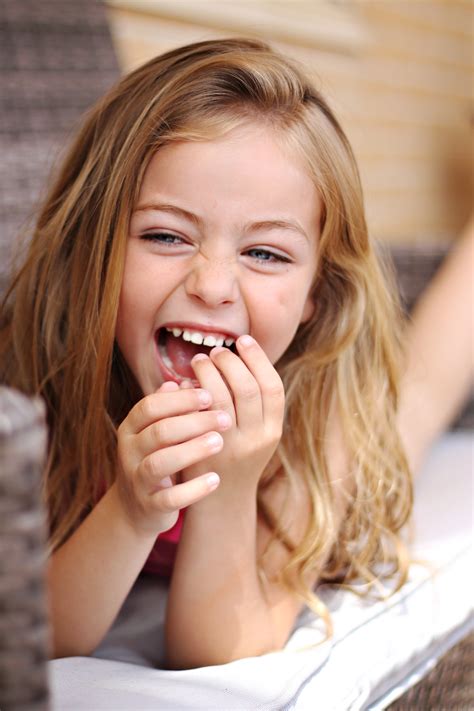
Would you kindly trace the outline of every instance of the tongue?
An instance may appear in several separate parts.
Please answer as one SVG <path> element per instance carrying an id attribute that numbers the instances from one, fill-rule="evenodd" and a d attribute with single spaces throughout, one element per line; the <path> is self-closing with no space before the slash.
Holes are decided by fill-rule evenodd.
<path id="1" fill-rule="evenodd" d="M 176 337 L 167 331 L 166 336 L 166 348 L 167 354 L 172 364 L 172 367 L 176 374 L 180 375 L 187 378 L 194 378 L 195 374 L 190 362 L 197 353 L 210 353 L 210 348 L 202 345 L 198 345 L 185 341 L 180 337 Z"/>

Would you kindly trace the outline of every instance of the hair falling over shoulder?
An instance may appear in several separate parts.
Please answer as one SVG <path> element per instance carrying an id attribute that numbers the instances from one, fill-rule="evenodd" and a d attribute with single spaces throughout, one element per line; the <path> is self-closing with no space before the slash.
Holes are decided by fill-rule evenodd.
<path id="1" fill-rule="evenodd" d="M 324 609 L 304 582 L 305 572 L 327 560 L 321 578 L 366 581 L 372 588 L 383 574 L 397 572 L 400 585 L 408 568 L 399 536 L 412 508 L 411 476 L 396 428 L 398 367 L 401 361 L 401 320 L 395 289 L 390 286 L 368 238 L 359 174 L 349 143 L 327 103 L 299 67 L 258 40 L 236 39 L 206 41 L 168 51 L 125 77 L 88 113 L 41 208 L 24 265 L 14 278 L 2 307 L 0 369 L 2 380 L 28 393 L 39 393 L 46 402 L 51 433 L 44 491 L 50 515 L 52 550 L 64 542 L 115 477 L 115 428 L 141 394 L 113 342 L 129 221 L 147 163 L 159 147 L 172 141 L 212 139 L 251 119 L 268 123 L 288 149 L 299 152 L 305 162 L 324 204 L 316 275 L 313 288 L 315 312 L 310 322 L 302 326 L 277 367 L 284 380 L 287 398 L 285 431 L 277 454 L 278 469 L 290 482 L 303 474 L 313 513 L 306 535 L 293 549 L 292 558 L 283 575 L 289 586 L 325 617 Z M 331 412 L 339 417 L 350 459 L 354 482 L 341 525 L 337 522 L 325 446 Z M 284 536 L 275 523 L 275 536 Z"/>

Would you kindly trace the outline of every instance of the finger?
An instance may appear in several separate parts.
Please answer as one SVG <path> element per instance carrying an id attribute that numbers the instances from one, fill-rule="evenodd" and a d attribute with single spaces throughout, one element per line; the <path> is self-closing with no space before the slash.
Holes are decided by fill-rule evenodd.
<path id="1" fill-rule="evenodd" d="M 236 422 L 239 427 L 250 427 L 262 422 L 263 412 L 262 397 L 259 384 L 244 362 L 227 348 L 213 348 L 210 354 L 211 360 L 224 376 L 232 392 L 236 417 Z"/>
<path id="2" fill-rule="evenodd" d="M 212 396 L 207 392 L 198 388 L 180 390 L 178 386 L 178 389 L 158 391 L 143 398 L 132 408 L 126 419 L 128 430 L 132 433 L 138 433 L 151 424 L 167 417 L 171 417 L 208 408 L 212 402 Z"/>
<path id="3" fill-rule="evenodd" d="M 180 384 L 179 388 L 180 387 L 182 389 L 189 389 L 194 387 L 194 386 L 191 380 L 183 380 Z"/>
<path id="4" fill-rule="evenodd" d="M 211 393 L 212 399 L 212 408 L 228 412 L 235 422 L 235 412 L 231 393 L 221 374 L 215 365 L 206 354 L 199 353 L 192 359 L 191 364 L 196 374 L 196 376 L 201 386 L 207 392 Z"/>
<path id="5" fill-rule="evenodd" d="M 156 493 L 153 495 L 153 499 L 158 508 L 164 512 L 170 512 L 187 507 L 200 500 L 217 488 L 220 482 L 218 474 L 210 472 L 185 482 L 178 484 Z"/>
<path id="6" fill-rule="evenodd" d="M 195 412 L 170 418 L 166 418 L 153 423 L 136 435 L 136 444 L 142 458 L 161 448 L 172 446 L 190 440 L 213 430 L 220 432 L 228 430 L 232 425 L 231 415 L 224 411 L 206 410 L 199 412 Z"/>
<path id="7" fill-rule="evenodd" d="M 175 391 L 179 389 L 179 387 L 177 383 L 173 381 L 165 381 L 160 387 L 157 391 L 158 392 L 168 392 Z"/>
<path id="8" fill-rule="evenodd" d="M 237 339 L 236 346 L 240 357 L 254 377 L 260 388 L 262 399 L 263 414 L 264 420 L 283 417 L 285 397 L 283 384 L 279 375 L 263 350 L 254 338 L 245 334 Z"/>
<path id="9" fill-rule="evenodd" d="M 158 489 L 162 480 L 219 452 L 223 445 L 223 438 L 218 432 L 212 431 L 191 440 L 156 451 L 143 458 L 136 471 L 136 475 L 147 493 L 152 493 Z"/>

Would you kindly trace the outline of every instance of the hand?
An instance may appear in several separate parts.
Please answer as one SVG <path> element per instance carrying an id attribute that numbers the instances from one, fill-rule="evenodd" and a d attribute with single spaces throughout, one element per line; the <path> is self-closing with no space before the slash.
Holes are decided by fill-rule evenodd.
<path id="1" fill-rule="evenodd" d="M 281 379 L 264 352 L 255 340 L 249 336 L 242 336 L 236 342 L 239 357 L 227 348 L 213 348 L 209 357 L 202 353 L 194 357 L 192 365 L 200 385 L 212 394 L 213 402 L 212 407 L 227 412 L 232 418 L 232 426 L 224 436 L 224 447 L 220 453 L 185 469 L 182 474 L 184 479 L 201 474 L 210 468 L 218 473 L 223 483 L 234 475 L 239 477 L 239 484 L 247 479 L 256 485 L 281 439 L 284 413 L 284 391 Z"/>
<path id="2" fill-rule="evenodd" d="M 177 519 L 179 509 L 186 507 L 204 497 L 219 485 L 219 477 L 204 466 L 199 477 L 185 483 L 176 483 L 176 474 L 181 470 L 205 459 L 222 449 L 223 441 L 219 433 L 232 425 L 228 414 L 217 409 L 207 410 L 213 401 L 211 395 L 203 390 L 192 388 L 180 389 L 174 382 L 166 382 L 154 393 L 145 397 L 136 404 L 118 428 L 118 462 L 117 485 L 121 503 L 127 516 L 137 530 L 146 534 L 157 534 L 172 527 Z"/>

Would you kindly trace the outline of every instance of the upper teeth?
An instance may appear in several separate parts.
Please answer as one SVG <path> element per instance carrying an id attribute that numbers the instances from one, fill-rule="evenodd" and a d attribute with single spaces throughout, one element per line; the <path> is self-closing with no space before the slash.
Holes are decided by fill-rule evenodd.
<path id="1" fill-rule="evenodd" d="M 221 346 L 225 345 L 229 348 L 236 340 L 232 338 L 225 338 L 222 336 L 205 335 L 196 331 L 190 331 L 177 328 L 166 328 L 167 331 L 172 333 L 176 337 L 182 337 L 183 340 L 191 342 L 198 345 L 202 345 L 210 347 Z"/>

